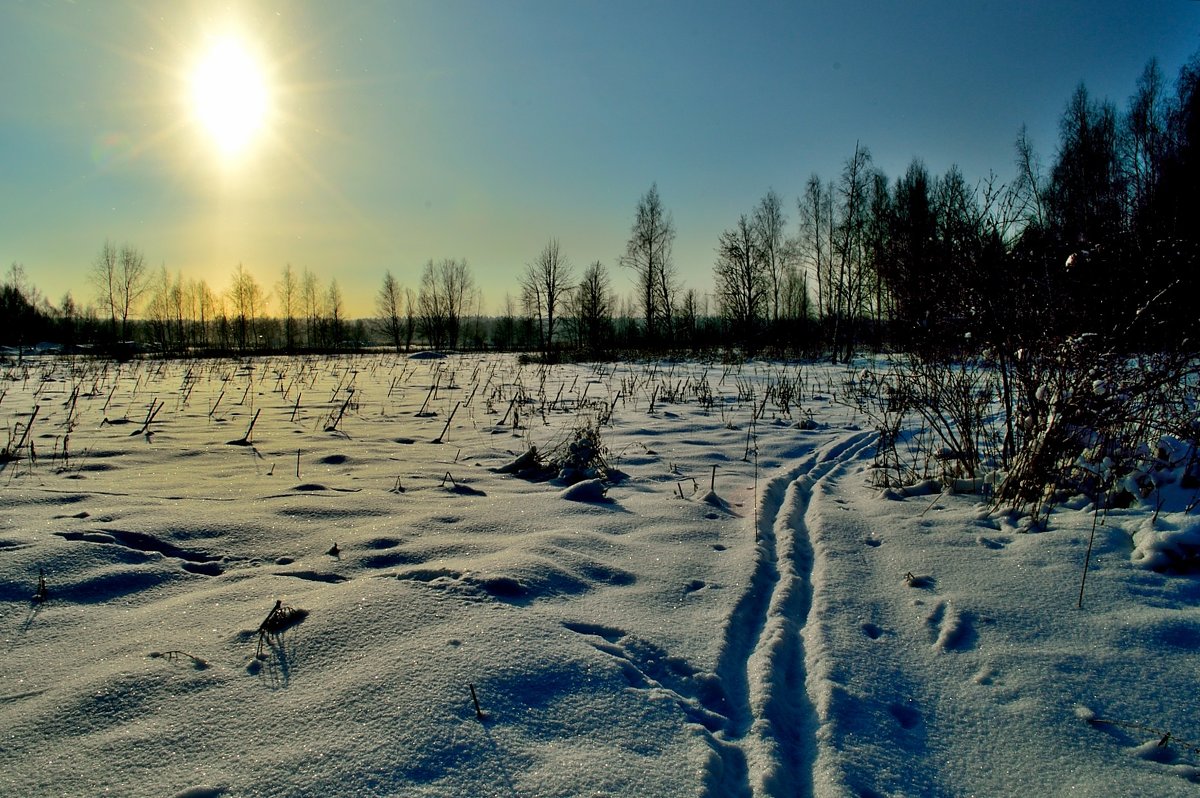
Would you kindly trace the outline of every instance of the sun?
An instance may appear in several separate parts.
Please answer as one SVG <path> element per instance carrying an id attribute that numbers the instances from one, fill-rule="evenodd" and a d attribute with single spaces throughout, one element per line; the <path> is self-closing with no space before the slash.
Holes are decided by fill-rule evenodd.
<path id="1" fill-rule="evenodd" d="M 237 38 L 223 37 L 214 40 L 191 74 L 191 103 L 195 119 L 206 132 L 223 155 L 234 156 L 244 152 L 264 127 L 269 109 L 269 96 L 264 71 L 247 47 Z"/>

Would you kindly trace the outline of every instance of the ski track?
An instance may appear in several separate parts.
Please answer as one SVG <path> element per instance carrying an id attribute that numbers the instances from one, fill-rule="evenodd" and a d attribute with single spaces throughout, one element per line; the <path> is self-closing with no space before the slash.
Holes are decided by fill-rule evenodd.
<path id="1" fill-rule="evenodd" d="M 812 602 L 813 551 L 805 518 L 813 488 L 859 457 L 873 445 L 874 432 L 857 432 L 825 444 L 791 468 L 771 478 L 761 491 L 756 528 L 758 551 L 749 586 L 735 607 L 726 628 L 716 671 L 724 691 L 726 726 L 712 740 L 718 757 L 711 763 L 706 785 L 710 796 L 781 796 L 812 795 L 812 766 L 815 759 L 817 714 L 807 692 L 803 634 Z"/>

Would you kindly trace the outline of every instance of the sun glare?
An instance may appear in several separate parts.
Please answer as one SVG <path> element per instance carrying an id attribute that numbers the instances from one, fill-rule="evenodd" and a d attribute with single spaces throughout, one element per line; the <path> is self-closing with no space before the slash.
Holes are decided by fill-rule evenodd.
<path id="1" fill-rule="evenodd" d="M 196 119 L 210 136 L 223 155 L 232 156 L 243 152 L 265 125 L 268 108 L 268 94 L 263 70 L 243 44 L 234 38 L 223 38 L 215 41 L 196 67 L 192 75 L 192 106 Z"/>

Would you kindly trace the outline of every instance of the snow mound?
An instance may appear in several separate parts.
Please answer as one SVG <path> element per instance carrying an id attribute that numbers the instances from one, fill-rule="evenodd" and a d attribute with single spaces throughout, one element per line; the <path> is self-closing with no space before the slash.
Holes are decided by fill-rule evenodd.
<path id="1" fill-rule="evenodd" d="M 1172 514 L 1171 516 L 1145 520 L 1133 534 L 1134 549 L 1131 556 L 1134 563 L 1155 571 L 1194 571 L 1200 569 L 1200 518 L 1181 514 Z"/>
<path id="2" fill-rule="evenodd" d="M 602 502 L 607 501 L 607 485 L 603 479 L 596 478 L 581 481 L 574 484 L 561 491 L 560 496 L 564 499 L 582 502 Z"/>

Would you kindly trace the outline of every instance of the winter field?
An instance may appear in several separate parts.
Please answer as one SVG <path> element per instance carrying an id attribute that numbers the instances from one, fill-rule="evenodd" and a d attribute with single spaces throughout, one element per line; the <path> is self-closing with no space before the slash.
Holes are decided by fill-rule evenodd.
<path id="1" fill-rule="evenodd" d="M 513 356 L 367 357 L 115 362 L 40 358 L 0 367 L 0 445 L 7 439 L 0 488 L 0 796 L 234 796 L 1195 796 L 1200 780 L 1200 710 L 1194 698 L 1200 639 L 1200 580 L 1153 568 L 1200 539 L 1186 490 L 1164 491 L 1164 502 L 1095 514 L 1086 499 L 1067 503 L 1042 527 L 975 494 L 946 492 L 932 481 L 888 492 L 873 487 L 874 427 L 841 397 L 855 368 L 758 362 L 520 365 Z M 1097 520 L 1082 609 L 1077 607 L 1085 554 Z"/>

